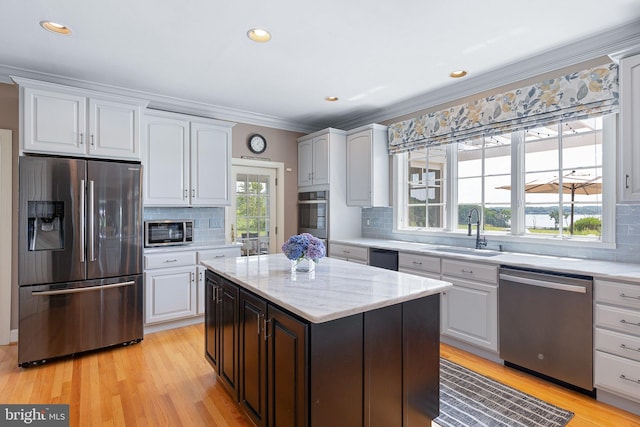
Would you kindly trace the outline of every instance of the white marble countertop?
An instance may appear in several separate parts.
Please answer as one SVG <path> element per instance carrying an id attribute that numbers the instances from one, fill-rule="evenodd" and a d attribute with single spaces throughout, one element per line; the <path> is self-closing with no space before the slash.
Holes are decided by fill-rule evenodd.
<path id="1" fill-rule="evenodd" d="M 239 247 L 242 245 L 239 243 L 217 243 L 200 242 L 184 245 L 174 245 L 155 247 L 144 248 L 143 252 L 146 254 L 170 252 L 191 251 L 231 248 Z"/>
<path id="2" fill-rule="evenodd" d="M 394 250 L 435 256 L 443 258 L 455 258 L 481 262 L 487 264 L 516 266 L 526 268 L 541 269 L 565 273 L 587 275 L 603 279 L 624 280 L 640 284 L 640 264 L 636 264 L 552 256 L 507 252 L 500 252 L 483 249 L 479 250 L 464 248 L 457 248 L 462 251 L 454 253 L 445 251 L 449 249 L 457 249 L 453 246 L 450 246 L 380 239 L 360 238 L 332 240 L 329 243 L 329 252 L 331 243 L 339 243 L 360 246 Z"/>
<path id="3" fill-rule="evenodd" d="M 288 310 L 313 323 L 320 323 L 439 293 L 450 288 L 451 284 L 446 282 L 325 257 L 317 264 L 314 273 L 291 273 L 290 261 L 282 254 L 256 256 L 203 260 L 203 265 L 244 288 Z"/>

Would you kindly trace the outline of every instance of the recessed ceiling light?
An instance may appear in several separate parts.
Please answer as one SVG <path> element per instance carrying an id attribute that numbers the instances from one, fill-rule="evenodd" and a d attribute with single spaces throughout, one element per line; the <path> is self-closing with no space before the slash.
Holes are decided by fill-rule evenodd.
<path id="1" fill-rule="evenodd" d="M 339 101 L 338 100 L 339 98 L 335 96 L 329 96 L 325 97 L 325 100 L 331 102 Z"/>
<path id="2" fill-rule="evenodd" d="M 259 28 L 254 28 L 252 29 L 251 29 L 247 32 L 247 36 L 252 40 L 258 42 L 267 42 L 271 39 L 271 35 L 267 30 Z"/>
<path id="3" fill-rule="evenodd" d="M 450 73 L 450 77 L 455 78 L 459 78 L 463 77 L 467 75 L 467 72 L 464 70 L 457 70 Z"/>
<path id="4" fill-rule="evenodd" d="M 60 24 L 50 21 L 40 21 L 40 25 L 45 29 L 51 32 L 52 32 L 63 35 L 67 35 L 71 34 L 71 29 L 64 25 Z"/>

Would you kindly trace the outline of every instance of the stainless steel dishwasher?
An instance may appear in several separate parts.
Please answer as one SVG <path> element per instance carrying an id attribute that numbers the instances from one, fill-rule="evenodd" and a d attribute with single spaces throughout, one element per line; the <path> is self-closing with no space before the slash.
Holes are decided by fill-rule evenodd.
<path id="1" fill-rule="evenodd" d="M 578 388 L 589 394 L 593 394 L 593 332 L 592 277 L 573 275 L 562 275 L 554 273 L 534 270 L 528 270 L 502 266 L 499 272 L 499 323 L 500 357 L 505 361 L 505 365 L 530 371 Z"/>

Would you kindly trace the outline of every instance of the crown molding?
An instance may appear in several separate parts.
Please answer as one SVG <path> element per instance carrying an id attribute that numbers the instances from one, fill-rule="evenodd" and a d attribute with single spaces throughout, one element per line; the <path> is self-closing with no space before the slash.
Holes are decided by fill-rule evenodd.
<path id="1" fill-rule="evenodd" d="M 493 89 L 577 64 L 601 57 L 617 55 L 624 57 L 640 51 L 640 19 L 608 31 L 590 36 L 576 42 L 565 45 L 528 58 L 493 69 L 479 75 L 432 90 L 393 105 L 375 113 L 350 117 L 346 120 L 331 125 L 343 129 L 349 129 L 371 123 L 378 123 L 394 119 L 398 117 L 458 100 L 474 94 Z"/>
<path id="2" fill-rule="evenodd" d="M 320 129 L 317 125 L 288 120 L 278 117 L 236 109 L 174 97 L 104 84 L 52 74 L 39 72 L 0 64 L 0 83 L 15 84 L 11 77 L 12 76 L 42 81 L 86 90 L 97 91 L 108 94 L 142 99 L 148 101 L 149 108 L 222 120 L 303 133 L 309 133 Z"/>

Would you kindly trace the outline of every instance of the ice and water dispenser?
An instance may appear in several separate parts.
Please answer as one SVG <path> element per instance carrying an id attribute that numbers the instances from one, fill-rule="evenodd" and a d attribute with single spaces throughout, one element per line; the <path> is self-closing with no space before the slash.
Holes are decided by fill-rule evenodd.
<path id="1" fill-rule="evenodd" d="M 28 211 L 28 251 L 53 250 L 64 249 L 64 223 L 63 219 L 64 215 L 64 203 L 60 201 L 28 201 L 27 209 Z"/>

